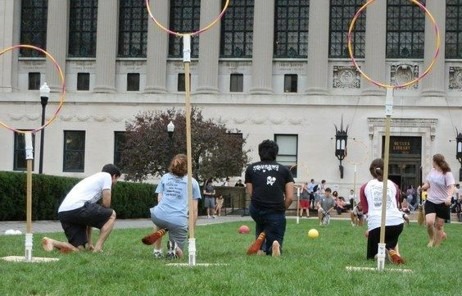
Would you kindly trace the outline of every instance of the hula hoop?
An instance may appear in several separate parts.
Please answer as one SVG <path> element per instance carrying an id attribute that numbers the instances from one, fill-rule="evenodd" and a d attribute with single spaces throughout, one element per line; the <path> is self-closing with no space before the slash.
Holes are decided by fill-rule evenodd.
<path id="1" fill-rule="evenodd" d="M 363 157 L 359 160 L 355 162 L 351 160 L 350 161 L 348 156 L 347 155 L 344 159 L 345 162 L 353 165 L 362 164 L 366 161 L 369 156 L 368 149 L 367 145 L 362 141 L 356 140 L 353 139 L 352 141 L 350 140 L 349 144 L 355 143 L 358 144 L 364 148 L 365 152 L 364 154 L 363 152 Z"/>
<path id="2" fill-rule="evenodd" d="M 365 79 L 374 84 L 380 87 L 387 88 L 387 89 L 402 88 L 409 86 L 416 83 L 427 75 L 435 64 L 437 56 L 439 55 L 440 47 L 441 40 L 438 26 L 434 18 L 428 9 L 422 4 L 416 0 L 408 0 L 420 7 L 430 19 L 433 24 L 434 30 L 436 35 L 435 48 L 435 52 L 431 62 L 424 72 L 416 78 L 405 83 L 397 85 L 393 85 L 382 83 L 371 78 L 365 73 L 361 70 L 354 56 L 352 48 L 352 31 L 355 25 L 356 21 L 362 12 L 364 10 L 371 4 L 376 0 L 369 0 L 363 5 L 359 9 L 354 16 L 350 25 L 347 38 L 348 42 L 348 49 L 350 57 L 356 69 Z"/>
<path id="3" fill-rule="evenodd" d="M 150 17 L 155 23 L 158 26 L 163 30 L 170 34 L 175 35 L 181 37 L 187 35 L 193 36 L 198 35 L 206 31 L 216 24 L 221 18 L 223 16 L 229 5 L 230 0 L 227 0 L 222 10 L 218 16 L 209 24 L 203 28 L 193 32 L 185 32 L 183 33 L 170 30 L 166 27 L 161 24 L 153 15 L 150 8 L 150 0 L 145 0 L 147 11 Z"/>
<path id="4" fill-rule="evenodd" d="M 53 116 L 46 122 L 41 126 L 35 129 L 28 131 L 19 130 L 15 128 L 11 127 L 4 123 L 5 122 L 0 121 L 0 125 L 14 132 L 24 134 L 29 132 L 33 134 L 43 129 L 54 121 L 55 121 L 64 103 L 65 93 L 65 84 L 64 75 L 61 68 L 53 56 L 46 51 L 38 47 L 32 45 L 22 44 L 18 44 L 20 45 L 15 45 L 7 48 L 0 51 L 0 56 L 9 51 L 20 48 L 26 48 L 36 50 L 43 53 L 48 59 L 52 61 L 57 70 L 60 77 L 61 83 L 61 89 L 58 107 L 57 108 Z"/>

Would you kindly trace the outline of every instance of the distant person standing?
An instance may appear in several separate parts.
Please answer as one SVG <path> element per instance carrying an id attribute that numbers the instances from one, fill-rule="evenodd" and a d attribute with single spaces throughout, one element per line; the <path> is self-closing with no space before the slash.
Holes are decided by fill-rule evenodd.
<path id="1" fill-rule="evenodd" d="M 427 230 L 429 241 L 427 245 L 428 247 L 439 246 L 442 240 L 446 238 L 446 234 L 443 227 L 445 220 L 450 219 L 450 211 L 451 201 L 455 187 L 455 180 L 450 168 L 443 155 L 441 154 L 435 154 L 433 157 L 433 167 L 427 176 L 425 182 L 422 186 L 422 190 L 427 190 L 427 198 L 424 207 Z"/>
<path id="2" fill-rule="evenodd" d="M 204 199 L 204 205 L 207 210 L 207 218 L 211 218 L 211 217 L 215 218 L 215 207 L 216 209 L 215 200 L 215 196 L 216 192 L 212 184 L 212 179 L 208 179 L 205 184 L 203 191 Z"/>
<path id="3" fill-rule="evenodd" d="M 275 161 L 278 153 L 278 146 L 276 142 L 269 140 L 265 140 L 259 144 L 258 148 L 260 161 L 252 164 L 247 167 L 245 174 L 246 191 L 251 198 L 249 209 L 250 214 L 256 225 L 256 240 L 250 247 L 247 253 L 254 254 L 260 251 L 273 256 L 280 256 L 282 249 L 286 225 L 286 219 L 285 212 L 292 203 L 294 190 L 294 180 L 289 168 Z"/>

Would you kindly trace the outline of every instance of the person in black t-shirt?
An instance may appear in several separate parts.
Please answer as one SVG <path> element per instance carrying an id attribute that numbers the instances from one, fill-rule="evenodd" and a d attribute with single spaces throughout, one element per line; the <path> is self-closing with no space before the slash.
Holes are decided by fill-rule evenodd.
<path id="1" fill-rule="evenodd" d="M 268 255 L 279 256 L 281 252 L 286 226 L 285 210 L 290 207 L 293 200 L 294 184 L 294 179 L 289 169 L 285 166 L 275 161 L 278 153 L 278 146 L 276 142 L 270 140 L 266 140 L 258 145 L 260 161 L 249 165 L 246 170 L 245 175 L 246 192 L 251 198 L 249 209 L 250 214 L 256 224 L 256 240 L 250 247 L 247 253 L 252 254 L 264 252 Z"/>

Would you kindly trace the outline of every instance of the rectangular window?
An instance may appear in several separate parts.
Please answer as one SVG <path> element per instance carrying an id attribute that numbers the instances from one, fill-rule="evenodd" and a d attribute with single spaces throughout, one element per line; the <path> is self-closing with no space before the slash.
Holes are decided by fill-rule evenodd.
<path id="1" fill-rule="evenodd" d="M 70 0 L 69 5 L 70 5 L 69 20 L 69 32 L 68 57 L 96 57 L 97 20 L 98 6 L 98 0 Z"/>
<path id="2" fill-rule="evenodd" d="M 121 169 L 122 169 L 121 162 L 121 156 L 122 150 L 126 140 L 126 132 L 116 131 L 114 133 L 114 159 L 113 163 Z"/>
<path id="3" fill-rule="evenodd" d="M 231 74 L 230 77 L 230 92 L 243 92 L 243 74 L 239 74 L 235 73 L 237 74 Z"/>
<path id="4" fill-rule="evenodd" d="M 40 81 L 41 77 L 40 73 L 36 72 L 29 72 L 28 75 L 28 89 L 31 90 L 39 90 L 40 88 Z"/>
<path id="5" fill-rule="evenodd" d="M 275 7 L 274 36 L 274 57 L 279 58 L 306 58 L 308 49 L 308 35 L 309 13 L 309 0 L 276 0 Z"/>
<path id="6" fill-rule="evenodd" d="M 47 23 L 48 7 L 47 8 L 48 0 L 21 0 L 21 22 L 20 43 L 23 44 L 33 45 L 46 50 Z M 20 56 L 25 57 L 43 57 L 44 54 L 36 50 L 25 48 L 20 48 Z"/>
<path id="7" fill-rule="evenodd" d="M 118 50 L 118 57 L 133 57 L 139 58 L 146 57 L 148 23 L 149 19 L 146 8 L 145 1 L 135 0 L 119 0 L 119 27 Z"/>
<path id="8" fill-rule="evenodd" d="M 363 4 L 364 0 L 330 0 L 330 10 L 329 33 L 329 58 L 349 58 L 347 35 L 351 21 L 355 14 Z M 352 41 L 352 50 L 356 58 L 364 58 L 365 54 L 365 39 L 366 11 L 363 11 L 359 16 L 351 33 Z"/>
<path id="9" fill-rule="evenodd" d="M 178 78 L 177 91 L 180 92 L 184 92 L 186 88 L 185 85 L 185 74 L 183 73 L 178 73 Z M 189 83 L 190 88 L 189 88 L 191 91 L 191 73 L 189 76 L 189 80 L 190 84 Z"/>
<path id="10" fill-rule="evenodd" d="M 170 0 L 170 25 L 169 29 L 176 32 L 193 32 L 199 30 L 200 24 L 200 0 Z M 178 58 L 183 57 L 183 38 L 178 38 L 178 36 L 173 35 L 169 35 L 169 57 Z M 199 47 L 199 38 L 191 38 L 191 57 L 196 58 L 198 57 Z"/>
<path id="11" fill-rule="evenodd" d="M 248 58 L 252 57 L 253 43 L 253 33 L 254 11 L 254 0 L 234 0 L 230 2 L 229 7 L 221 20 L 220 51 L 220 57 L 225 58 Z M 224 5 L 225 0 L 221 1 Z"/>
<path id="12" fill-rule="evenodd" d="M 88 91 L 90 88 L 90 74 L 88 73 L 78 73 L 77 76 L 77 90 L 80 91 Z"/>
<path id="13" fill-rule="evenodd" d="M 297 169 L 298 139 L 298 135 L 276 134 L 275 139 L 279 147 L 279 152 L 276 158 L 276 161 L 285 166 L 289 168 L 293 176 L 297 178 Z"/>
<path id="14" fill-rule="evenodd" d="M 14 133 L 14 153 L 13 170 L 18 171 L 23 171 L 27 170 L 27 162 L 25 152 L 26 154 L 25 145 L 25 134 L 21 133 Z M 35 134 L 32 134 L 32 139 L 33 151 L 35 151 Z"/>
<path id="15" fill-rule="evenodd" d="M 296 74 L 285 74 L 284 77 L 284 92 L 287 93 L 297 93 L 298 85 L 298 75 Z"/>
<path id="16" fill-rule="evenodd" d="M 127 76 L 127 91 L 139 91 L 140 87 L 140 74 L 138 73 L 128 73 Z"/>
<path id="17" fill-rule="evenodd" d="M 85 156 L 85 131 L 64 131 L 64 137 L 63 168 L 63 172 L 84 172 Z"/>

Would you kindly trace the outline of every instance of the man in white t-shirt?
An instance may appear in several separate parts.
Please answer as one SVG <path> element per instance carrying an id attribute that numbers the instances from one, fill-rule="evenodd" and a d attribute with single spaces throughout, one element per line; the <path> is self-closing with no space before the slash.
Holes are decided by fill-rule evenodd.
<path id="1" fill-rule="evenodd" d="M 95 252 L 101 252 L 103 248 L 104 243 L 112 230 L 115 222 L 116 216 L 115 212 L 111 207 L 111 188 L 117 181 L 121 174 L 119 169 L 114 164 L 108 164 L 103 167 L 101 172 L 97 173 L 86 178 L 77 183 L 66 196 L 58 209 L 58 218 L 69 242 L 62 242 L 46 237 L 42 238 L 42 246 L 47 251 L 51 251 L 56 248 L 62 252 L 69 252 L 82 250 L 86 249 Z M 91 236 L 92 228 L 96 228 L 100 229 L 100 235 L 95 245 L 93 245 Z M 102 198 L 102 204 L 96 203 Z"/>

